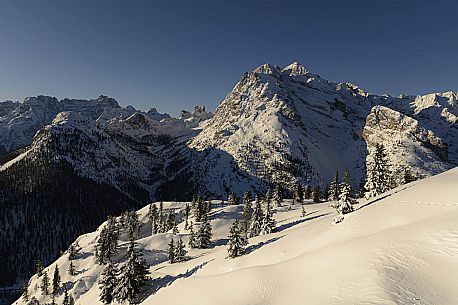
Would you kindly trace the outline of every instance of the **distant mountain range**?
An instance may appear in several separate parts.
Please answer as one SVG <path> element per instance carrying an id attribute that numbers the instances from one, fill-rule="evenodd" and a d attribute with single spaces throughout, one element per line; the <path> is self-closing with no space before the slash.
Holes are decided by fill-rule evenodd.
<path id="1" fill-rule="evenodd" d="M 397 97 L 373 95 L 349 83 L 332 83 L 310 72 L 300 64 L 294 63 L 286 67 L 265 64 L 245 74 L 212 114 L 200 106 L 192 112 L 183 111 L 178 119 L 159 113 L 153 108 L 146 113 L 130 106 L 121 108 L 114 99 L 103 96 L 93 100 L 58 99 L 44 96 L 26 98 L 22 103 L 9 101 L 0 103 L 0 154 L 4 163 L 0 167 L 0 221 L 7 225 L 0 232 L 0 237 L 8 246 L 0 251 L 0 264 L 5 264 L 10 272 L 0 275 L 1 285 L 8 285 L 31 273 L 34 259 L 50 262 L 79 234 L 93 229 L 110 213 L 116 213 L 124 209 L 137 208 L 148 201 L 167 199 L 176 200 L 188 199 L 197 194 L 209 198 L 227 198 L 228 192 L 264 191 L 279 183 L 287 193 L 298 183 L 324 186 L 330 182 L 336 170 L 350 169 L 353 186 L 359 187 L 364 178 L 366 158 L 374 149 L 375 143 L 384 143 L 395 173 L 400 174 L 407 168 L 418 177 L 431 176 L 458 165 L 458 93 L 452 92 Z M 15 262 L 7 257 L 27 248 L 32 244 L 35 250 L 24 254 L 23 260 Z M 84 213 L 74 215 L 67 210 L 68 205 L 95 217 L 90 222 Z M 68 230 L 67 223 L 80 224 Z M 46 241 L 54 239 L 51 248 Z M 36 218 L 49 215 L 47 220 Z"/>

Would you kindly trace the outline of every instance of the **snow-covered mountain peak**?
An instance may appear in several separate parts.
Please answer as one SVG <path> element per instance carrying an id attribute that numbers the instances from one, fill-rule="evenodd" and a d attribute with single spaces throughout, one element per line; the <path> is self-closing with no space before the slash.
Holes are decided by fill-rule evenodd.
<path id="1" fill-rule="evenodd" d="M 62 112 L 58 113 L 51 123 L 51 126 L 65 125 L 70 126 L 76 126 L 87 125 L 87 123 L 92 122 L 91 118 L 88 117 L 77 112 L 69 111 L 64 111 L 66 112 Z"/>
<path id="2" fill-rule="evenodd" d="M 281 69 L 280 67 L 276 65 L 272 65 L 268 63 L 266 63 L 254 69 L 253 73 L 259 74 L 276 75 L 281 73 Z"/>
<path id="3" fill-rule="evenodd" d="M 304 66 L 297 62 L 294 62 L 289 65 L 283 68 L 282 71 L 282 72 L 287 73 L 292 76 L 307 75 L 309 72 Z"/>

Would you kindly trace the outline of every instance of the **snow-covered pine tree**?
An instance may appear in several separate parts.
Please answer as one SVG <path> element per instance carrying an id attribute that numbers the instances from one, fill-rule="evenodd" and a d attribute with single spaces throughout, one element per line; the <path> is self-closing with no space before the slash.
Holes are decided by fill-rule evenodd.
<path id="1" fill-rule="evenodd" d="M 238 221 L 236 220 L 231 226 L 228 238 L 229 238 L 228 257 L 231 258 L 235 258 L 243 255 L 244 254 L 246 242 L 242 232 L 240 232 L 239 225 Z"/>
<path id="2" fill-rule="evenodd" d="M 127 212 L 126 223 L 126 230 L 128 234 L 129 238 L 129 240 L 135 240 L 138 236 L 140 231 L 140 227 L 141 223 L 140 224 L 139 215 L 135 212 L 137 211 L 129 211 Z"/>
<path id="3" fill-rule="evenodd" d="M 70 264 L 68 269 L 68 273 L 71 277 L 72 276 L 76 275 L 76 271 L 74 266 L 73 261 L 70 261 Z"/>
<path id="4" fill-rule="evenodd" d="M 29 301 L 28 285 L 27 284 L 26 280 L 24 280 L 22 281 L 21 292 L 21 296 L 23 300 L 27 302 L 28 301 Z"/>
<path id="5" fill-rule="evenodd" d="M 175 224 L 175 215 L 173 210 L 170 210 L 168 214 L 166 225 L 166 231 L 172 230 L 174 228 Z"/>
<path id="6" fill-rule="evenodd" d="M 301 183 L 297 182 L 295 186 L 294 192 L 294 196 L 295 200 L 299 203 L 302 203 L 304 199 L 304 189 Z"/>
<path id="7" fill-rule="evenodd" d="M 46 270 L 42 274 L 42 278 L 41 285 L 40 287 L 42 292 L 44 295 L 48 295 L 49 293 L 49 278 Z"/>
<path id="8" fill-rule="evenodd" d="M 54 295 L 57 294 L 60 288 L 61 279 L 58 266 L 57 263 L 54 270 L 52 285 L 52 292 Z"/>
<path id="9" fill-rule="evenodd" d="M 102 272 L 99 280 L 98 284 L 100 291 L 99 299 L 102 303 L 106 304 L 110 304 L 114 301 L 115 295 L 114 297 L 114 292 L 117 286 L 117 278 L 119 271 L 113 263 L 110 260 L 107 265 Z"/>
<path id="10" fill-rule="evenodd" d="M 73 260 L 77 257 L 76 256 L 80 250 L 81 249 L 77 243 L 76 242 L 76 246 L 75 244 L 71 244 L 68 250 L 67 251 L 69 255 L 69 257 L 68 255 L 69 260 Z"/>
<path id="11" fill-rule="evenodd" d="M 190 213 L 190 207 L 189 203 L 186 203 L 185 212 L 185 221 L 184 230 L 188 230 L 189 225 L 188 221 Z"/>
<path id="12" fill-rule="evenodd" d="M 201 221 L 197 235 L 197 243 L 199 248 L 206 248 L 210 245 L 211 241 L 212 233 L 212 228 L 210 222 L 208 218 L 207 213 L 204 213 L 201 218 Z"/>
<path id="13" fill-rule="evenodd" d="M 172 233 L 173 235 L 177 235 L 179 232 L 178 227 L 176 222 L 175 222 L 173 227 L 172 229 Z"/>
<path id="14" fill-rule="evenodd" d="M 366 195 L 367 198 L 373 197 L 383 193 L 391 189 L 392 185 L 392 179 L 391 175 L 390 164 L 386 151 L 382 143 L 376 143 L 375 151 L 367 156 L 367 169 L 365 189 L 367 190 Z"/>
<path id="15" fill-rule="evenodd" d="M 257 196 L 256 199 L 254 208 L 251 219 L 250 230 L 250 235 L 248 236 L 253 237 L 258 236 L 261 232 L 262 221 L 264 217 L 261 205 L 261 200 L 260 196 Z"/>
<path id="16" fill-rule="evenodd" d="M 301 217 L 305 217 L 306 215 L 306 211 L 304 207 L 305 206 L 301 206 Z"/>
<path id="17" fill-rule="evenodd" d="M 239 199 L 235 192 L 230 192 L 228 198 L 228 205 L 238 205 L 239 203 Z"/>
<path id="18" fill-rule="evenodd" d="M 304 198 L 306 199 L 310 199 L 312 196 L 312 189 L 310 185 L 307 185 L 307 186 L 304 193 Z"/>
<path id="19" fill-rule="evenodd" d="M 110 260 L 113 255 L 117 252 L 118 248 L 119 232 L 118 225 L 115 218 L 111 216 L 109 216 L 106 224 L 103 228 L 101 232 L 97 241 L 96 248 L 96 258 L 101 265 Z M 126 220 L 127 226 L 129 222 L 128 214 Z"/>
<path id="20" fill-rule="evenodd" d="M 116 287 L 114 290 L 115 299 L 120 302 L 128 301 L 132 303 L 147 281 L 149 272 L 147 264 L 141 256 L 141 252 L 135 249 L 135 244 L 133 240 L 131 240 L 127 251 L 127 259 L 120 268 L 120 275 L 118 279 Z"/>
<path id="21" fill-rule="evenodd" d="M 41 277 L 43 272 L 44 268 L 42 264 L 41 260 L 36 260 L 35 263 L 35 267 L 36 273 L 38 277 Z"/>
<path id="22" fill-rule="evenodd" d="M 175 262 L 180 262 L 184 261 L 187 253 L 185 246 L 181 238 L 176 242 L 175 252 L 174 259 L 175 257 Z"/>
<path id="23" fill-rule="evenodd" d="M 272 233 L 275 229 L 276 225 L 276 223 L 273 217 L 273 211 L 271 205 L 270 200 L 267 200 L 266 209 L 265 214 L 264 212 L 261 226 L 261 230 L 260 234 L 263 235 Z"/>
<path id="24" fill-rule="evenodd" d="M 72 295 L 69 295 L 68 300 L 69 298 L 69 305 L 75 305 L 75 303 L 74 299 Z"/>
<path id="25" fill-rule="evenodd" d="M 172 238 L 168 245 L 168 258 L 170 263 L 175 263 L 175 246 L 174 239 Z"/>
<path id="26" fill-rule="evenodd" d="M 166 232 L 164 230 L 164 214 L 163 203 L 164 202 L 160 201 L 159 206 L 158 224 L 158 233 L 162 233 Z"/>
<path id="27" fill-rule="evenodd" d="M 277 184 L 275 188 L 274 194 L 273 196 L 273 200 L 276 206 L 281 206 L 281 205 L 283 201 L 282 189 L 280 185 L 281 184 Z"/>
<path id="28" fill-rule="evenodd" d="M 188 245 L 191 249 L 196 248 L 198 247 L 195 234 L 193 227 L 193 223 L 191 221 L 190 225 L 190 229 Z"/>
<path id="29" fill-rule="evenodd" d="M 341 215 L 349 213 L 353 211 L 353 205 L 355 201 L 351 196 L 352 188 L 350 182 L 350 174 L 348 169 L 346 169 L 344 173 L 343 179 L 339 186 L 340 191 L 338 203 L 337 208 L 337 210 Z"/>
<path id="30" fill-rule="evenodd" d="M 241 222 L 242 227 L 241 230 L 243 235 L 246 240 L 248 239 L 249 228 L 252 210 L 251 193 L 249 192 L 245 192 L 243 198 L 243 204 L 244 206 L 242 216 L 242 224 Z"/>
<path id="31" fill-rule="evenodd" d="M 338 201 L 339 199 L 340 190 L 339 189 L 339 173 L 337 169 L 334 178 L 331 182 L 330 186 L 329 187 L 329 198 L 327 199 L 334 201 Z"/>
<path id="32" fill-rule="evenodd" d="M 319 185 L 315 186 L 315 187 L 313 191 L 313 202 L 318 203 L 320 202 L 321 194 L 321 189 Z"/>
<path id="33" fill-rule="evenodd" d="M 148 215 L 151 222 L 152 234 L 156 234 L 158 233 L 159 215 L 158 209 L 156 205 L 157 204 L 150 204 L 149 212 Z"/>
<path id="34" fill-rule="evenodd" d="M 65 289 L 64 294 L 62 305 L 69 305 L 69 297 L 67 289 Z"/>

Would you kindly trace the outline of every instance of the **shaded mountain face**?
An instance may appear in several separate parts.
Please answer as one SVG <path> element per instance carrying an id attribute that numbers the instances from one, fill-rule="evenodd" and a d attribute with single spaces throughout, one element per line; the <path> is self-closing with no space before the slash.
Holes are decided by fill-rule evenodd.
<path id="1" fill-rule="evenodd" d="M 58 208 L 68 197 L 53 200 L 52 208 L 48 206 L 50 193 L 59 193 L 69 197 L 72 190 L 85 191 L 87 196 L 74 204 L 83 210 L 85 204 L 93 204 L 102 187 L 112 197 L 99 199 L 101 217 L 115 210 L 133 207 L 153 199 L 184 200 L 198 194 L 208 198 L 227 198 L 228 192 L 265 191 L 279 182 L 287 192 L 297 183 L 323 186 L 330 182 L 336 170 L 343 171 L 346 167 L 351 171 L 353 185 L 358 188 L 365 175 L 366 158 L 373 152 L 375 143 L 384 143 L 395 173 L 408 168 L 420 177 L 439 173 L 458 164 L 457 93 L 451 92 L 421 96 L 396 97 L 372 95 L 349 83 L 332 83 L 310 72 L 297 62 L 283 68 L 267 64 L 245 74 L 221 103 L 213 115 L 201 107 L 196 107 L 193 112 L 182 111 L 179 119 L 158 113 L 154 108 L 147 112 L 138 111 L 132 107 L 120 107 L 114 99 L 102 96 L 90 101 L 65 99 L 61 101 L 48 97 L 27 98 L 23 103 L 9 102 L 0 103 L 0 147 L 6 156 L 0 169 L 0 190 L 14 194 L 0 204 L 0 213 L 6 217 L 42 215 L 50 208 L 63 218 L 70 217 L 69 211 Z M 10 246 L 19 237 L 29 244 L 45 246 L 53 227 L 43 229 L 43 235 L 28 238 L 18 234 L 27 230 L 29 221 L 11 223 L 6 237 Z M 53 235 L 58 241 L 58 246 L 44 258 L 39 250 L 36 255 L 46 262 L 57 255 L 54 250 L 68 244 L 67 236 L 93 229 L 92 223 L 81 226 L 71 234 L 64 229 Z M 2 282 L 6 283 L 30 275 L 31 257 L 27 257 L 22 273 L 7 272 Z M 64 175 L 46 175 L 47 172 L 63 172 L 71 178 L 73 187 L 62 182 Z M 34 197 L 30 200 L 20 193 L 10 191 L 31 184 L 25 193 Z M 27 183 L 36 179 L 54 187 L 43 189 L 43 183 Z M 15 215 L 9 213 L 14 201 Z M 34 221 L 31 230 L 40 227 Z"/>

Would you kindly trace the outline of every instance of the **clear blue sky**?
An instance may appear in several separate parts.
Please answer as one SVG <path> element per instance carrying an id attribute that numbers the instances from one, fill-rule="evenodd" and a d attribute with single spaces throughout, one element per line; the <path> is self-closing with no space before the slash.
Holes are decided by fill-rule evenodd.
<path id="1" fill-rule="evenodd" d="M 454 1 L 327 1 L 248 1 L 185 1 L 62 1 L 6 1 L 0 4 L 0 100 L 10 99 L 21 100 L 27 96 L 42 94 L 59 97 L 92 98 L 102 94 L 114 97 L 123 105 L 129 104 L 145 110 L 154 105 L 160 111 L 176 114 L 182 108 L 190 109 L 194 104 L 202 104 L 213 110 L 245 72 L 266 62 L 282 66 L 297 60 L 314 72 L 332 81 L 350 81 L 371 92 L 397 95 L 401 93 L 411 94 L 450 90 L 458 91 L 458 4 Z"/>

